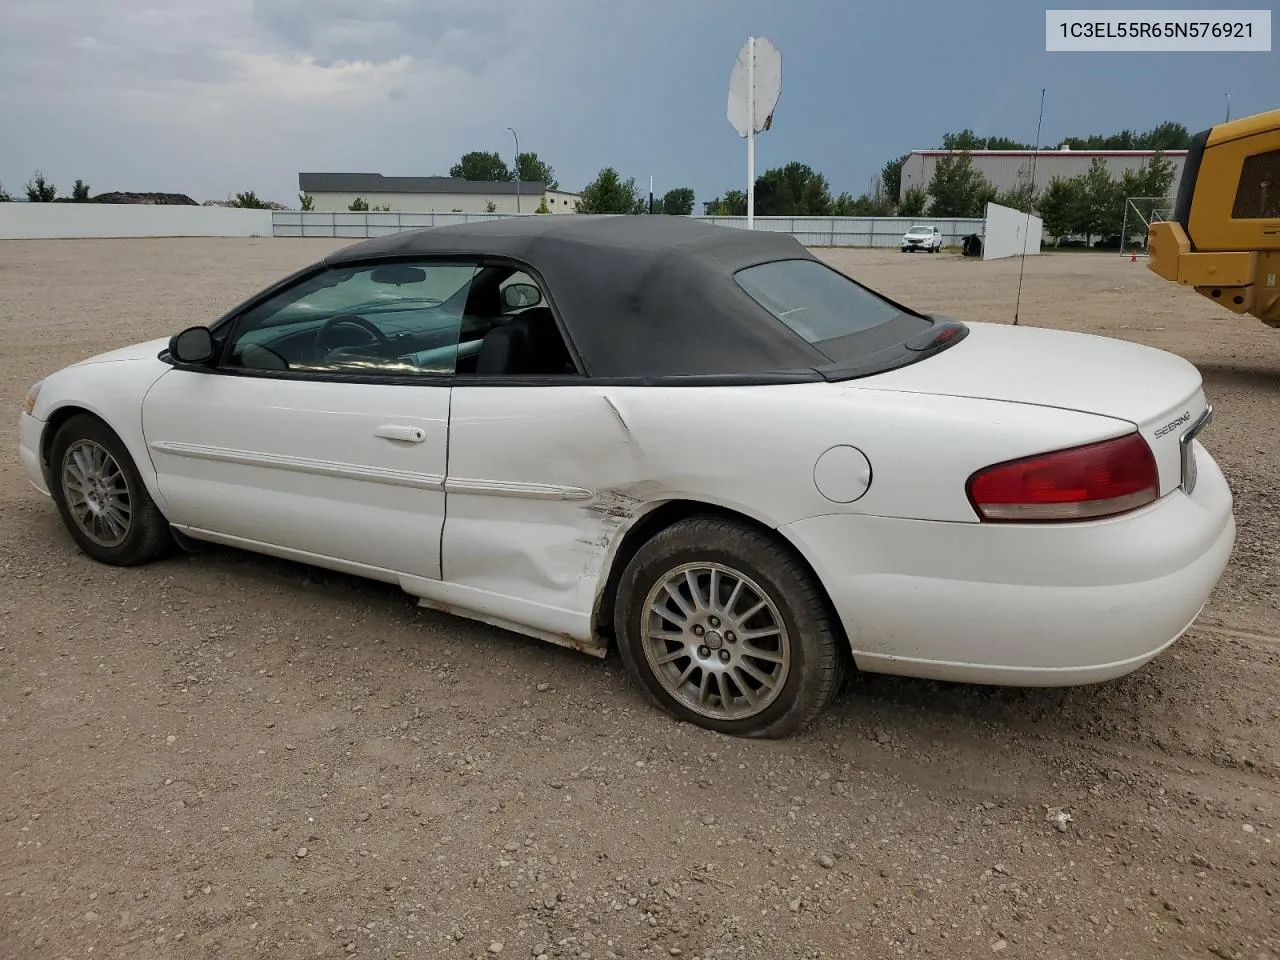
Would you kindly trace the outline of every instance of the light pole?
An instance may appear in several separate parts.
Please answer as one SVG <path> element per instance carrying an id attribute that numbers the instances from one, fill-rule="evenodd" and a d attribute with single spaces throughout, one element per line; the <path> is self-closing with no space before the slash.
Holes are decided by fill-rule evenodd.
<path id="1" fill-rule="evenodd" d="M 513 127 L 506 128 L 511 132 L 515 141 L 515 168 L 516 194 L 517 214 L 521 213 L 521 203 L 520 199 L 521 191 L 521 177 L 519 167 L 519 154 L 520 156 L 518 136 Z"/>

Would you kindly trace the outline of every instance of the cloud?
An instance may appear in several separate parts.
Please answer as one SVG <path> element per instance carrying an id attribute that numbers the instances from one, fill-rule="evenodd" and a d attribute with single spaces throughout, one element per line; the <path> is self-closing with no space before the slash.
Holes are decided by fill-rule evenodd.
<path id="1" fill-rule="evenodd" d="M 505 126 L 538 104 L 539 88 L 529 80 L 545 65 L 548 36 L 571 0 L 495 0 L 483 5 L 457 0 L 58 0 L 6 0 L 6 29 L 0 37 L 0 87 L 10 94 L 0 105 L 0 128 L 13 132 L 0 159 L 0 181 L 16 185 L 38 166 L 59 183 L 90 177 L 94 189 L 173 189 L 207 200 L 244 188 L 287 201 L 295 194 L 298 169 L 360 168 L 392 173 L 441 173 L 464 149 L 505 136 Z"/>

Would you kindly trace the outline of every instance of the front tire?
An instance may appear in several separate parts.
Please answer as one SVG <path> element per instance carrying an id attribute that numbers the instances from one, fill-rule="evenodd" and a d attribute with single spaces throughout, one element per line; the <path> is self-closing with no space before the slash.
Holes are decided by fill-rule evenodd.
<path id="1" fill-rule="evenodd" d="M 166 554 L 173 546 L 168 523 L 150 496 L 133 461 L 120 438 L 98 418 L 79 413 L 66 421 L 55 433 L 50 451 L 51 494 L 63 521 L 79 548 L 94 560 L 114 566 L 132 566 L 148 562 Z"/>
<path id="2" fill-rule="evenodd" d="M 848 659 L 822 592 L 796 557 L 771 537 L 731 520 L 696 516 L 662 530 L 639 549 L 622 574 L 615 614 L 615 631 L 628 673 L 665 711 L 692 724 L 729 735 L 748 737 L 787 737 L 799 732 L 827 708 L 843 684 Z"/>

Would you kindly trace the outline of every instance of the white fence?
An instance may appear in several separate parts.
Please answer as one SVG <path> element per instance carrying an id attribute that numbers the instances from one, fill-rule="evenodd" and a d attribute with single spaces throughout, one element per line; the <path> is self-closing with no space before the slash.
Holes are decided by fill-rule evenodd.
<path id="1" fill-rule="evenodd" d="M 0 202 L 0 239 L 155 237 L 306 237 L 359 239 L 386 235 L 412 229 L 505 218 L 511 214 L 277 211 L 235 208 L 176 205 Z M 756 217 L 755 229 L 788 233 L 807 246 L 897 247 L 904 232 L 915 224 L 939 226 L 947 245 L 958 245 L 967 234 L 985 235 L 985 220 L 979 218 Z M 700 216 L 692 218 L 715 224 L 745 228 L 747 218 Z"/>
<path id="2" fill-rule="evenodd" d="M 368 238 L 420 228 L 504 219 L 516 214 L 358 212 L 274 211 L 272 217 L 273 233 L 275 237 Z"/>
<path id="3" fill-rule="evenodd" d="M 959 246 L 964 237 L 971 234 L 984 235 L 984 219 L 974 218 L 827 217 L 755 217 L 755 229 L 789 233 L 807 246 L 898 247 L 905 232 L 915 225 L 934 226 L 940 228 L 946 246 Z M 703 216 L 694 218 L 714 224 L 746 228 L 746 217 Z"/>
<path id="4" fill-rule="evenodd" d="M 268 210 L 180 205 L 4 202 L 0 204 L 0 239 L 191 237 L 270 237 L 273 230 L 272 211 Z"/>
<path id="5" fill-rule="evenodd" d="M 903 234 L 914 224 L 939 226 L 946 245 L 959 245 L 964 237 L 971 234 L 983 235 L 985 221 L 981 218 L 775 217 L 755 217 L 755 229 L 789 233 L 807 246 L 897 247 Z M 274 237 L 369 238 L 419 228 L 500 219 L 515 215 L 434 213 L 277 211 L 272 214 Z M 692 218 L 715 224 L 745 228 L 746 217 L 699 216 Z"/>

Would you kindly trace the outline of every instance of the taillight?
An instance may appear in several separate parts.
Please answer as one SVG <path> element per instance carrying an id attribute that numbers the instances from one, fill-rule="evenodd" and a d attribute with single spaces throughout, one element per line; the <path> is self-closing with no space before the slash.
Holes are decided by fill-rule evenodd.
<path id="1" fill-rule="evenodd" d="M 993 465 L 973 474 L 966 485 L 969 498 L 982 520 L 996 522 L 1034 522 L 1094 519 L 1123 513 L 1153 502 L 1158 496 L 1158 471 L 1148 443 L 1136 432 L 1118 438 Z"/>

